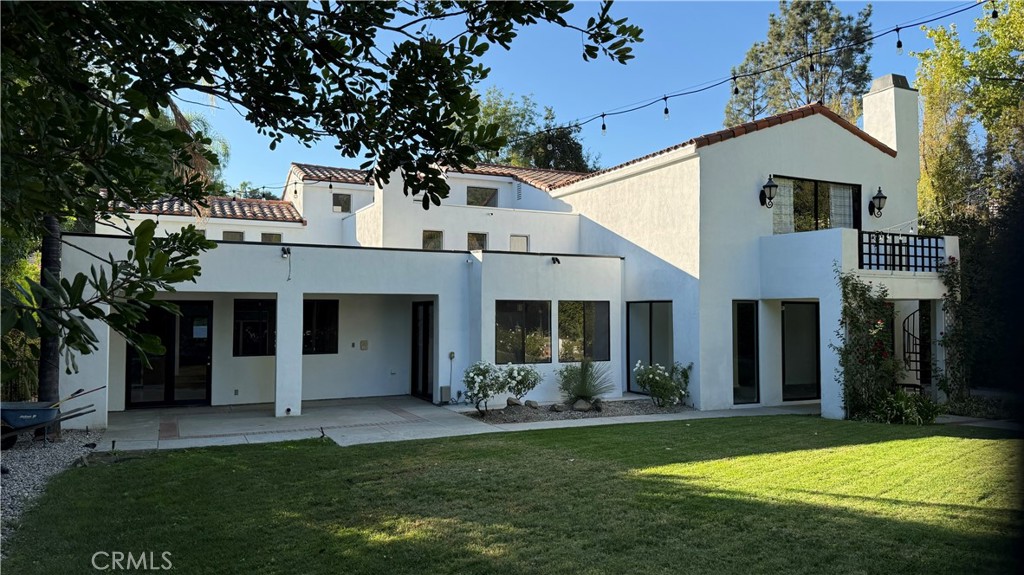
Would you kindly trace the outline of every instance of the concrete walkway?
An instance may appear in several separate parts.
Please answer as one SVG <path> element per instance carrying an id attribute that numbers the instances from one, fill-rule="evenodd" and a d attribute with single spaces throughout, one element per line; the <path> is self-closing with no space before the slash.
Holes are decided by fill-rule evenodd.
<path id="1" fill-rule="evenodd" d="M 687 411 L 680 413 L 595 418 L 494 425 L 463 415 L 458 408 L 436 406 L 424 401 L 406 396 L 395 397 L 304 402 L 302 415 L 297 417 L 274 418 L 272 405 L 154 409 L 111 413 L 107 430 L 96 451 L 173 449 L 297 440 L 325 436 L 342 446 L 371 443 L 541 429 L 750 416 L 797 414 L 814 415 L 819 414 L 819 405 L 812 404 L 777 407 L 759 407 L 714 411 Z"/>

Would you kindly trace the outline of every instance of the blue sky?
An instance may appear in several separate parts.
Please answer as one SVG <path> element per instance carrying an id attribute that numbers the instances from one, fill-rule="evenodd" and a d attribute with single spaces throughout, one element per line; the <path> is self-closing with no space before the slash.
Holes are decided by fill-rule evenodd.
<path id="1" fill-rule="evenodd" d="M 619 0 L 612 11 L 643 28 L 645 41 L 634 48 L 636 58 L 624 66 L 602 59 L 584 63 L 580 34 L 544 24 L 523 30 L 508 52 L 493 47 L 485 60 L 492 73 L 480 87 L 481 93 L 493 84 L 507 93 L 532 95 L 538 106 L 553 106 L 559 121 L 581 119 L 729 76 L 729 69 L 740 62 L 750 45 L 766 36 L 769 14 L 778 10 L 778 2 L 640 2 Z M 703 93 L 670 100 L 670 120 L 663 120 L 662 105 L 607 119 L 608 133 L 602 136 L 599 121 L 587 125 L 581 134 L 585 147 L 600 157 L 601 166 L 608 167 L 723 127 L 724 107 L 732 89 L 727 84 Z M 218 103 L 219 110 L 181 102 L 183 109 L 202 112 L 231 146 L 231 158 L 224 175 L 228 185 L 233 187 L 246 180 L 279 193 L 291 161 L 356 168 L 360 161 L 341 157 L 328 140 L 309 148 L 288 140 L 271 152 L 268 139 L 262 136 L 231 108 Z M 894 34 L 878 40 L 871 50 L 871 72 L 873 77 L 894 73 L 907 76 L 913 85 L 918 61 L 910 53 L 931 47 L 923 32 L 916 28 L 901 31 L 904 53 L 897 54 Z M 875 2 L 871 22 L 876 33 L 961 6 L 966 2 Z M 973 20 L 986 9 L 978 7 L 932 25 L 956 23 L 965 42 L 973 42 Z M 598 3 L 578 2 L 571 16 L 581 23 L 598 9 Z M 866 4 L 861 2 L 837 2 L 845 13 L 857 13 Z"/>

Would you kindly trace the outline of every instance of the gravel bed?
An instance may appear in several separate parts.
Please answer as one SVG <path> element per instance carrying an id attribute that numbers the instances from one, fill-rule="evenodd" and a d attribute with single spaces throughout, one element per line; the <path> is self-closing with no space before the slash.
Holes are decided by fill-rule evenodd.
<path id="1" fill-rule="evenodd" d="M 8 472 L 0 477 L 0 540 L 4 546 L 10 533 L 16 526 L 21 515 L 44 490 L 47 482 L 53 476 L 70 467 L 83 456 L 93 451 L 86 444 L 96 445 L 103 433 L 74 430 L 65 430 L 58 441 L 44 443 L 34 439 L 31 433 L 21 434 L 16 445 L 0 454 L 0 462 Z"/>
<path id="2" fill-rule="evenodd" d="M 537 409 L 524 406 L 509 406 L 499 410 L 489 410 L 486 417 L 481 417 L 477 411 L 468 411 L 463 414 L 491 424 L 522 423 L 526 422 L 579 419 L 620 416 L 677 413 L 693 409 L 682 405 L 677 405 L 666 407 L 656 407 L 651 400 L 641 400 L 609 401 L 602 402 L 602 411 L 593 411 L 584 412 L 567 410 L 563 412 L 550 411 L 550 405 L 542 405 Z"/>

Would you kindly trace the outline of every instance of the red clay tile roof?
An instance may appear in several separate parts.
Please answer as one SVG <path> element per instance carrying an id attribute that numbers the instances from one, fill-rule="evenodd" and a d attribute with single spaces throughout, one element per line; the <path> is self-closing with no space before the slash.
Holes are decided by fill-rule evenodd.
<path id="1" fill-rule="evenodd" d="M 896 157 L 896 151 L 840 116 L 822 104 L 813 103 L 786 112 L 697 137 L 687 141 L 606 169 L 583 175 L 575 180 L 556 184 L 551 189 L 562 188 L 582 180 L 587 179 L 626 167 L 691 145 L 696 149 L 750 133 L 814 115 L 822 115 L 867 143 L 892 157 Z"/>
<path id="2" fill-rule="evenodd" d="M 560 184 L 578 179 L 587 173 L 500 165 L 496 164 L 481 163 L 475 168 L 466 168 L 460 173 L 479 175 L 484 175 L 510 177 L 537 188 L 546 191 Z M 365 184 L 367 172 L 358 170 L 345 168 L 338 168 L 297 163 L 292 163 L 293 168 L 303 180 Z"/>
<path id="3" fill-rule="evenodd" d="M 206 217 L 215 218 L 302 223 L 303 219 L 291 202 L 282 200 L 247 199 L 219 196 L 211 196 L 206 199 L 209 206 Z M 186 216 L 192 216 L 194 212 L 192 206 L 177 198 L 167 198 L 155 202 L 136 211 L 139 213 L 148 214 Z"/>
<path id="4" fill-rule="evenodd" d="M 296 171 L 303 181 L 308 180 L 327 182 L 362 184 L 367 184 L 366 178 L 367 172 L 359 170 L 299 163 L 292 163 L 292 168 Z"/>

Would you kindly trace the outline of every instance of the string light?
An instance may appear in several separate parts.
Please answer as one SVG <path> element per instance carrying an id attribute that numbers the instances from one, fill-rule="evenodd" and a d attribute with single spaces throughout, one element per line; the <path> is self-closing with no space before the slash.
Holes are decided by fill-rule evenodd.
<path id="1" fill-rule="evenodd" d="M 669 121 L 670 114 L 668 106 L 668 100 L 667 95 L 663 96 L 664 108 L 663 113 L 663 117 L 665 121 Z"/>
<path id="2" fill-rule="evenodd" d="M 733 89 L 733 93 L 734 95 L 738 95 L 740 93 L 738 85 L 736 80 L 737 80 L 735 75 L 733 76 L 732 77 Z"/>
<path id="3" fill-rule="evenodd" d="M 993 10 L 992 9 L 991 15 L 992 19 L 998 19 L 999 15 L 998 16 L 998 11 L 996 7 L 995 0 L 992 0 Z"/>
<path id="4" fill-rule="evenodd" d="M 808 53 L 784 61 L 767 68 L 740 74 L 735 74 L 721 79 L 708 81 L 688 89 L 664 96 L 612 111 L 572 121 L 563 126 L 556 126 L 539 130 L 531 134 L 525 134 L 509 142 L 517 143 L 545 132 L 549 133 L 555 130 L 570 129 L 574 130 L 601 119 L 602 135 L 607 134 L 606 117 L 628 114 L 654 105 L 662 101 L 667 109 L 667 100 L 696 94 L 711 90 L 729 82 L 733 82 L 733 95 L 739 95 L 738 79 L 755 77 L 790 66 L 806 58 L 813 58 L 814 54 Z M 925 25 L 957 15 L 984 4 L 983 2 L 972 1 L 934 16 L 922 16 L 920 20 L 910 22 L 851 43 L 818 50 L 814 53 L 821 57 L 866 44 L 893 33 L 897 33 L 897 52 L 902 55 L 902 42 L 899 30 Z"/>
<path id="5" fill-rule="evenodd" d="M 809 60 L 809 72 L 813 74 L 815 71 L 813 55 L 809 53 L 807 56 Z"/>

